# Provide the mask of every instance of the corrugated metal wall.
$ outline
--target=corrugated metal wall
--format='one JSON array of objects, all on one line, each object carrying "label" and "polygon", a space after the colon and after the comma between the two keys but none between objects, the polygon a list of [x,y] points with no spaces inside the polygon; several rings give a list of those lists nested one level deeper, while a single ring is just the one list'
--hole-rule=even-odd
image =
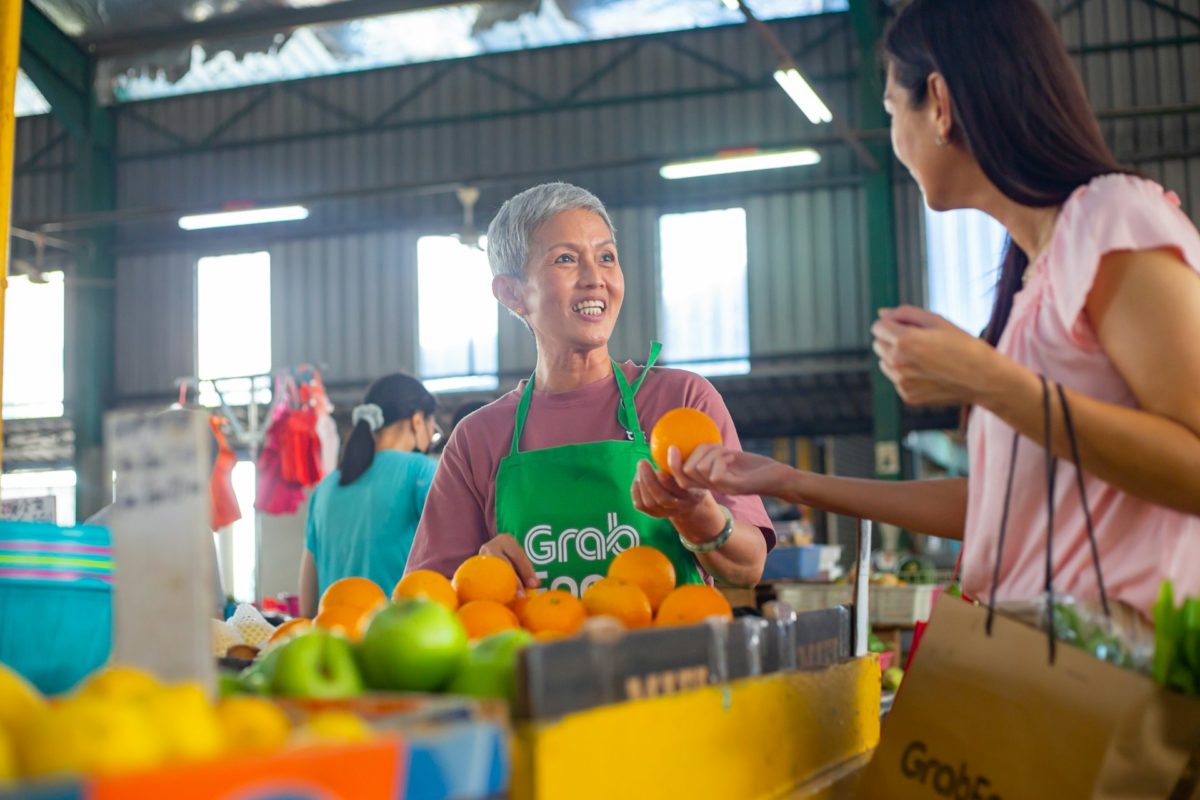
[{"label": "corrugated metal wall", "polygon": [[[861,199],[853,185],[851,157],[839,146],[827,149],[825,163],[811,170],[671,184],[656,175],[662,160],[749,144],[780,145],[814,136],[813,129],[770,79],[775,65],[747,28],[735,27],[390,70],[127,106],[120,108],[120,204],[125,207],[195,209],[245,197],[267,200],[312,199],[312,216],[304,228],[328,233],[289,238],[286,232],[194,236],[217,253],[266,246],[272,254],[274,363],[319,362],[331,382],[362,381],[384,372],[416,367],[416,238],[425,233],[451,233],[458,224],[459,206],[447,187],[465,179],[482,185],[481,222],[510,194],[538,180],[561,177],[589,186],[611,205],[627,282],[625,307],[612,347],[615,357],[642,359],[658,328],[658,217],[664,212],[744,205],[748,210],[753,352],[769,353],[864,346],[865,267],[858,249]],[[798,52],[815,43],[804,62],[835,108],[852,104],[850,28],[843,14],[781,23],[779,33]],[[140,263],[177,247],[181,237],[166,218],[121,230],[122,249]],[[521,374],[533,365],[532,339],[518,319],[500,314],[500,372]],[[132,302],[122,309],[120,324],[143,328],[148,313]],[[117,391],[124,396],[150,391],[145,381],[126,382],[124,370]],[[191,298],[178,298],[178,316],[191,315]],[[832,309],[847,305],[859,310],[836,315]],[[163,371],[163,387],[178,373]],[[335,202],[315,198],[342,193]],[[801,189],[816,180],[825,188]]]},{"label": "corrugated metal wall", "polygon": [[368,381],[384,373],[399,370],[416,371],[417,318],[414,312],[417,287],[416,270],[416,236],[400,232],[378,232],[281,242],[270,247],[272,276],[272,360],[277,366],[310,362],[323,365],[327,381]]},{"label": "corrugated metal wall", "polygon": [[1142,0],[1093,0],[1080,4],[1066,0],[1055,0],[1047,6],[1060,17],[1059,26],[1068,47],[1074,55],[1090,97],[1099,114],[1106,137],[1118,158],[1132,164],[1177,193],[1194,219],[1200,221],[1200,80],[1200,43],[1200,4],[1194,0],[1164,0],[1155,3]]},{"label": "corrugated metal wall", "polygon": [[76,209],[73,182],[69,169],[76,156],[71,139],[51,114],[18,119],[15,141],[14,160],[15,169],[12,204],[14,225],[29,220],[55,219]]},{"label": "corrugated metal wall", "polygon": [[115,348],[118,355],[116,383],[122,396],[159,395],[170,392],[175,378],[192,375],[195,371],[195,262],[206,253],[181,250],[124,257],[117,262],[116,303],[117,312]]},{"label": "corrugated metal wall", "polygon": [[[572,179],[595,190],[612,208],[628,282],[626,307],[613,347],[616,356],[640,358],[657,328],[657,218],[662,212],[743,205],[747,209],[752,351],[758,355],[864,347],[869,313],[861,229],[862,201],[852,154],[809,125],[769,78],[775,62],[745,25],[727,28],[451,61],[118,107],[119,203],[123,208],[200,209],[239,199],[304,200],[313,208],[309,222],[287,229],[186,236],[174,228],[174,213],[122,227],[118,292],[118,394],[128,396],[169,390],[173,378],[191,371],[194,262],[199,256],[266,247],[272,252],[275,362],[324,361],[331,380],[363,380],[384,371],[415,366],[415,240],[420,234],[453,232],[460,212],[451,187],[466,180],[483,188],[476,218],[486,222],[505,197],[539,179]],[[1197,0],[1049,0],[1117,153],[1178,192],[1194,219],[1200,218],[1200,52]],[[19,121],[15,221],[62,217],[73,209],[70,145],[52,118]],[[855,50],[846,14],[772,23],[831,105],[855,127]],[[819,145],[826,160],[816,168],[667,183],[655,173],[660,161],[740,145],[777,146],[804,140]],[[925,294],[922,198],[902,172],[895,193],[902,300],[921,303]],[[531,339],[517,319],[500,315],[501,371],[521,371],[533,363]]]}]

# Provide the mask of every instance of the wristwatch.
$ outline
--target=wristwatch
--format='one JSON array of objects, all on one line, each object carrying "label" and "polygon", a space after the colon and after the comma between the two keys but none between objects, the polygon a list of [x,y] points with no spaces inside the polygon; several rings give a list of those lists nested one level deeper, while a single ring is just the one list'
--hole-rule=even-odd
[{"label": "wristwatch", "polygon": [[715,550],[725,545],[733,533],[734,521],[731,511],[725,505],[718,505],[725,517],[725,525],[718,535],[712,540],[699,544],[692,542],[681,534],[678,535],[682,544],[688,551],[697,554],[704,554]]}]

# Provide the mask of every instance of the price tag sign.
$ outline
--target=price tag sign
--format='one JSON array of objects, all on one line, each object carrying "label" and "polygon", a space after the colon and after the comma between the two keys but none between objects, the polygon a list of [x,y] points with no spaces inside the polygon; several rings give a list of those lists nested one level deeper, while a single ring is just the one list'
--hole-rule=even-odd
[{"label": "price tag sign", "polygon": [[57,498],[53,495],[29,497],[5,499],[0,502],[0,519],[11,521],[42,522],[57,523]]},{"label": "price tag sign", "polygon": [[106,419],[110,463],[115,473],[115,500],[108,522],[112,535],[115,568],[113,661],[142,667],[167,680],[199,679],[211,688],[215,682],[215,664],[212,654],[210,619],[214,605],[213,544],[209,521],[209,473],[211,437],[206,417],[202,412],[175,410],[164,412],[115,412]]}]

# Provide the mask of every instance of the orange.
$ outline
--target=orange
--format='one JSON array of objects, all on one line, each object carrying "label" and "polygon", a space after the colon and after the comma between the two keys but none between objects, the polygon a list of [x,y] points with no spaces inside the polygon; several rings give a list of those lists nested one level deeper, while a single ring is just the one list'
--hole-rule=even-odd
[{"label": "orange", "polygon": [[652,610],[657,611],[663,600],[676,586],[676,573],[673,564],[660,550],[647,546],[636,546],[617,555],[610,565],[607,574],[609,578],[616,578],[635,585],[643,591],[650,603]]},{"label": "orange", "polygon": [[662,626],[696,624],[710,617],[733,618],[732,610],[727,600],[718,590],[706,585],[685,585],[676,589],[667,596],[658,610],[655,620],[655,625]]},{"label": "orange", "polygon": [[361,609],[343,605],[322,608],[312,622],[318,628],[341,633],[351,640],[357,642],[361,639],[373,614],[375,609]]},{"label": "orange", "polygon": [[537,641],[552,641],[567,638],[567,634],[557,631],[546,630],[548,631],[541,631],[534,634],[534,639]]},{"label": "orange", "polygon": [[588,614],[594,616],[607,615],[615,618],[628,628],[639,628],[649,626],[654,618],[650,602],[643,591],[636,585],[620,579],[611,577],[602,579],[594,583],[585,591],[582,599]]},{"label": "orange", "polygon": [[506,606],[490,600],[477,600],[466,603],[456,611],[470,639],[475,640],[504,630],[518,628],[519,624],[517,616]]},{"label": "orange", "polygon": [[523,616],[525,606],[533,596],[542,590],[527,590],[507,605],[516,614],[519,619]]},{"label": "orange", "polygon": [[274,630],[268,639],[267,644],[274,644],[288,639],[298,634],[308,630],[313,626],[312,620],[301,617],[297,617],[281,624]]},{"label": "orange", "polygon": [[507,560],[496,556],[486,555],[477,555],[469,558],[456,570],[452,583],[460,602],[465,604],[473,601],[488,600],[505,605],[512,602],[516,597],[519,586],[517,574]]},{"label": "orange", "polygon": [[684,407],[674,409],[663,415],[654,426],[651,432],[650,445],[652,459],[661,471],[670,474],[668,459],[668,451],[671,446],[678,448],[682,458],[685,462],[696,448],[703,444],[721,444],[722,440],[721,433],[715,422],[705,413],[696,409]]},{"label": "orange", "polygon": [[417,570],[404,576],[397,584],[391,596],[392,601],[408,598],[424,597],[444,605],[452,611],[457,610],[459,603],[458,597],[449,579],[437,572],[430,570]]},{"label": "orange", "polygon": [[333,606],[344,606],[365,611],[387,602],[387,597],[381,588],[372,580],[361,577],[347,577],[336,581],[329,586],[321,597],[318,610],[322,611]]},{"label": "orange", "polygon": [[523,608],[522,625],[528,630],[534,633],[552,631],[569,635],[575,633],[583,624],[586,619],[586,612],[582,602],[567,591],[560,590],[549,590],[532,596]]}]

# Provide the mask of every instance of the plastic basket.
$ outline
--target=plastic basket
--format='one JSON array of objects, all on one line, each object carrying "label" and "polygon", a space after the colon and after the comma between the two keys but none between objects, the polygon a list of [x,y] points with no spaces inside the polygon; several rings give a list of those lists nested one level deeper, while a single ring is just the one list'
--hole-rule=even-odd
[{"label": "plastic basket", "polygon": [[106,528],[95,526],[60,527],[50,523],[0,522],[0,661],[19,672],[45,694],[65,692],[107,660],[111,649],[112,606],[111,587],[113,566],[110,535]]}]

